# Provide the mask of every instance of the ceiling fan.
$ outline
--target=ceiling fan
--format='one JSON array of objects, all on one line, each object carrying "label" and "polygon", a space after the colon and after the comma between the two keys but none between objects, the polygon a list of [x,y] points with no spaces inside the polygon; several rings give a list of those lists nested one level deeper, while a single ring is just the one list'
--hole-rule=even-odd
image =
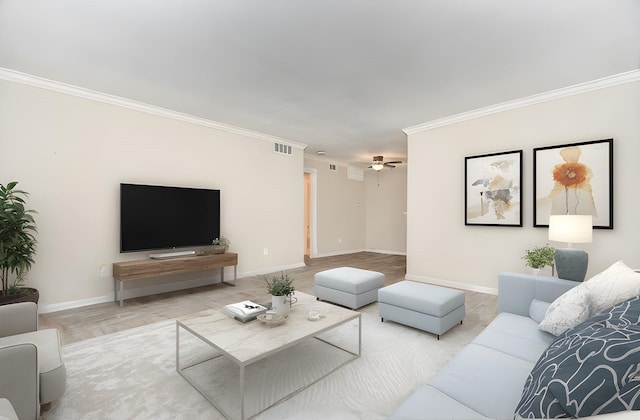
[{"label": "ceiling fan", "polygon": [[375,170],[375,171],[379,171],[383,169],[384,167],[395,168],[397,164],[400,164],[404,162],[400,161],[396,161],[384,162],[383,157],[384,156],[374,156],[373,159],[372,164],[367,168],[371,168]]}]

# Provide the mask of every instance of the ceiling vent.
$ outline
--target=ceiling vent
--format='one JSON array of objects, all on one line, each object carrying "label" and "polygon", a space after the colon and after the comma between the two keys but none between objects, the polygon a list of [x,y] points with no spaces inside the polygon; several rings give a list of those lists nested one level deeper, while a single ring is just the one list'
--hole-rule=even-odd
[{"label": "ceiling vent", "polygon": [[292,154],[292,148],[290,145],[279,143],[274,143],[274,152],[280,154],[291,156]]}]

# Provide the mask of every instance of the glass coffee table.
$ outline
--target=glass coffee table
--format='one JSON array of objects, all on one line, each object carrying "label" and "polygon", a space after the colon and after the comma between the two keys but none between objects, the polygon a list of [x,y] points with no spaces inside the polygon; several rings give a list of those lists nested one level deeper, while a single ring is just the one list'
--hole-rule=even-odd
[{"label": "glass coffee table", "polygon": [[[296,291],[297,302],[293,304],[287,320],[280,325],[272,325],[256,320],[244,324],[221,313],[219,309],[209,310],[190,315],[176,321],[176,370],[222,414],[229,419],[244,419],[252,417],[300,392],[361,355],[361,318],[358,312],[316,300],[313,296]],[[320,312],[320,319],[309,320],[307,314],[310,309]]]}]

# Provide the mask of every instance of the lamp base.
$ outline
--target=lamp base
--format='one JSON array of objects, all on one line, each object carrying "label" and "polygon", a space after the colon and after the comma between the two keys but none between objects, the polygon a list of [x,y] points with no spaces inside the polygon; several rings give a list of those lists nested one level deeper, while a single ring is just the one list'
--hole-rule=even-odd
[{"label": "lamp base", "polygon": [[588,265],[588,254],[582,250],[571,248],[561,248],[556,249],[554,258],[558,277],[563,279],[581,282],[584,281]]}]

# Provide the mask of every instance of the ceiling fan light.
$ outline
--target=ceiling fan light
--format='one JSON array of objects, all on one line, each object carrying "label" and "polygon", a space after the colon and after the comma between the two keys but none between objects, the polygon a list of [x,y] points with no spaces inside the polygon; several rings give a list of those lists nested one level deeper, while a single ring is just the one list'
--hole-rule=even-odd
[{"label": "ceiling fan light", "polygon": [[378,162],[373,162],[372,166],[371,166],[375,171],[379,171],[383,169],[384,166],[382,162],[376,161]]}]

